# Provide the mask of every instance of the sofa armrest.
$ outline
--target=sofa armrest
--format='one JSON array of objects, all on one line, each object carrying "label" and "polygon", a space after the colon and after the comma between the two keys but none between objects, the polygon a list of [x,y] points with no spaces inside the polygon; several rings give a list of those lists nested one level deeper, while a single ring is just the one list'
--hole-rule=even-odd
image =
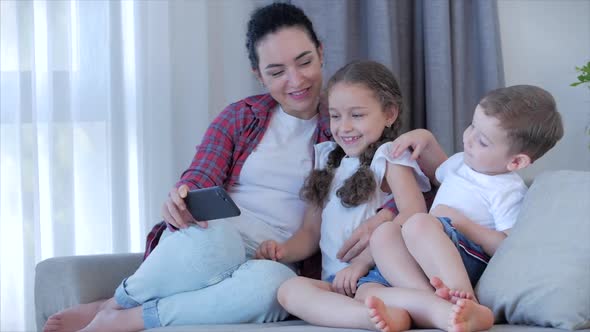
[{"label": "sofa armrest", "polygon": [[142,254],[138,253],[131,254],[116,254],[58,257],[44,260],[37,264],[35,279],[35,305],[37,329],[41,330],[49,316],[65,308],[82,303],[88,303],[102,299],[107,299],[113,296],[116,288],[123,279],[133,274],[142,262]]}]

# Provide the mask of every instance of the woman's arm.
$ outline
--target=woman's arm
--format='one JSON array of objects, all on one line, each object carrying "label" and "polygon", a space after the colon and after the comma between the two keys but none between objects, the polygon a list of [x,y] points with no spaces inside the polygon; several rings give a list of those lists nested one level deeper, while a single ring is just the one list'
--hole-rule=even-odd
[{"label": "woman's arm", "polygon": [[237,115],[242,109],[235,109],[239,106],[230,105],[221,112],[213,121],[207,129],[188,169],[184,171],[176,187],[185,184],[191,189],[205,188],[215,186],[223,186],[229,176],[236,142],[235,141],[239,134],[240,124]]}]

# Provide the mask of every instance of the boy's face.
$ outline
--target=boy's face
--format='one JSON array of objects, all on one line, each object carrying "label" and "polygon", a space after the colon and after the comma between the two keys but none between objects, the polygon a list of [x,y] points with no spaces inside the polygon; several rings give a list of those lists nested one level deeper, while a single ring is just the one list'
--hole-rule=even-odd
[{"label": "boy's face", "polygon": [[510,171],[509,166],[513,161],[514,155],[510,151],[511,146],[505,130],[501,128],[499,120],[492,116],[486,116],[482,108],[479,104],[475,110],[472,123],[464,132],[463,136],[464,152],[464,163],[477,172],[491,175],[505,173]]}]

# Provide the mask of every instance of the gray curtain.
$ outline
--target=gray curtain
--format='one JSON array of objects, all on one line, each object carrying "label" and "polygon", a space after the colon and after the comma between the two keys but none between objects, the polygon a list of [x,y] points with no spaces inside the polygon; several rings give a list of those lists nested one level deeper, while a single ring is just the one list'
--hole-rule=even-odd
[{"label": "gray curtain", "polygon": [[401,84],[406,103],[403,117],[404,129],[427,128],[433,132],[447,153],[462,151],[462,132],[471,121],[474,108],[481,97],[488,91],[504,85],[497,7],[497,1],[447,0],[293,0],[289,2],[302,8],[313,22],[325,49],[325,76],[327,80],[339,67],[353,60],[364,59],[379,61],[393,70]]}]

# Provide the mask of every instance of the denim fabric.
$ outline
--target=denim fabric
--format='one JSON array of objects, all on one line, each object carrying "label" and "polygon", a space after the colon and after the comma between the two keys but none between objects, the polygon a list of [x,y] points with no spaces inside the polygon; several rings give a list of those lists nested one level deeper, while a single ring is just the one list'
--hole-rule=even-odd
[{"label": "denim fabric", "polygon": [[142,305],[145,328],[174,325],[256,322],[267,322],[285,319],[288,313],[276,302],[276,292],[281,283],[296,275],[293,271],[282,264],[271,261],[247,261],[243,240],[239,233],[230,223],[220,220],[209,222],[209,226],[206,230],[195,226],[166,235],[161,242],[134,274],[122,282],[114,295],[118,304],[127,308]]},{"label": "denim fabric", "polygon": [[455,245],[459,252],[473,288],[474,288],[485,269],[490,258],[478,244],[474,243],[453,227],[449,218],[445,217],[437,217],[443,226],[445,232]]},{"label": "denim fabric", "polygon": [[[377,267],[373,268],[375,269],[368,270],[370,271],[364,276],[360,278],[357,282],[357,288],[361,286],[362,284],[372,282],[381,284],[387,287],[391,287],[391,286],[387,281],[381,274]],[[329,283],[332,283],[335,277],[335,275],[330,275],[325,281]]]}]

